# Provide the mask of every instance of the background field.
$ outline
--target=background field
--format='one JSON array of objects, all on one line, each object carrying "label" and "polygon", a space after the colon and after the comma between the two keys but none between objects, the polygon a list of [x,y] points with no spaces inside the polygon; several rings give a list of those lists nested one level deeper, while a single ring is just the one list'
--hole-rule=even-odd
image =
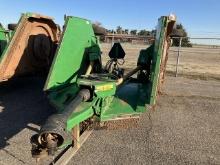
[{"label": "background field", "polygon": [[[103,130],[95,131],[82,147],[69,164],[146,164],[216,164],[220,164],[220,82],[220,51],[216,48],[204,47],[196,48],[182,48],[179,71],[178,77],[174,77],[176,57],[176,48],[171,48],[167,68],[168,74],[165,80],[161,96],[160,96],[155,110],[151,110],[142,116],[138,127],[134,128],[114,130]],[[35,160],[31,158],[31,147],[29,140],[32,135],[38,132],[40,126],[53,111],[53,109],[48,103],[46,97],[42,91],[44,82],[39,78],[26,78],[4,83],[0,85],[0,165],[17,164],[34,164]],[[140,49],[146,48],[146,45],[138,45],[122,44],[126,52],[125,65],[128,70],[135,66]],[[106,55],[111,48],[111,44],[103,44],[102,47],[104,63],[108,59]]]},{"label": "background field", "polygon": [[[204,79],[205,78],[220,79],[220,47],[206,46],[196,46],[192,48],[181,48],[180,51],[180,62],[178,68],[178,72],[180,75],[189,76],[193,76],[199,78],[199,77]],[[129,69],[135,67],[139,53],[140,49],[144,49],[148,47],[147,45],[138,45],[132,44],[122,43],[122,45],[126,52],[125,62],[124,66]],[[167,66],[167,69],[166,69],[169,74],[172,73],[174,76],[175,74],[178,49],[177,47],[171,47],[169,51],[169,58]],[[102,45],[104,64],[108,58],[108,52],[110,51],[112,44],[108,43],[103,43]]]}]

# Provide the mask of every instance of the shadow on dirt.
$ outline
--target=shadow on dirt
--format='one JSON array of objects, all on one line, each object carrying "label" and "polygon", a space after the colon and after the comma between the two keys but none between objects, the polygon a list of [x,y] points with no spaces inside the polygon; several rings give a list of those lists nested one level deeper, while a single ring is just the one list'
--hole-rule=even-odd
[{"label": "shadow on dirt", "polygon": [[48,100],[43,92],[44,78],[30,77],[28,78],[20,78],[15,80],[11,80],[7,82],[0,83],[0,149],[6,148],[5,147],[10,144],[6,141],[14,136],[24,129],[27,128],[37,132],[38,130],[27,125],[31,123],[37,125],[41,125],[46,119],[50,114],[54,112],[52,107],[50,106]]}]

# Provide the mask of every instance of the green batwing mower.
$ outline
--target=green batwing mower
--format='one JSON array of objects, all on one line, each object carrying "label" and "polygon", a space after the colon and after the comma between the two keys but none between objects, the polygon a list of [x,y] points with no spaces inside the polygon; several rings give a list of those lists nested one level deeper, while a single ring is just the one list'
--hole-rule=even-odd
[{"label": "green batwing mower", "polygon": [[170,40],[169,35],[172,31],[175,20],[175,16],[162,16],[158,21],[157,30],[154,43],[147,48],[140,51],[139,57],[137,62],[137,66],[125,74],[123,69],[119,63],[125,57],[126,53],[123,49],[120,43],[115,43],[109,53],[109,60],[105,65],[101,63],[101,53],[99,41],[93,30],[91,22],[85,19],[74,17],[65,17],[65,23],[63,31],[51,65],[44,89],[51,104],[55,106],[58,112],[50,116],[42,126],[40,132],[32,137],[33,148],[32,153],[33,157],[40,157],[41,154],[53,155],[59,149],[68,145],[78,146],[76,142],[80,141],[80,137],[86,126],[99,123],[99,127],[105,123],[110,121],[121,120],[132,118],[137,118],[151,107],[155,105],[158,92],[164,79],[164,75],[168,54],[168,49],[170,45]]}]

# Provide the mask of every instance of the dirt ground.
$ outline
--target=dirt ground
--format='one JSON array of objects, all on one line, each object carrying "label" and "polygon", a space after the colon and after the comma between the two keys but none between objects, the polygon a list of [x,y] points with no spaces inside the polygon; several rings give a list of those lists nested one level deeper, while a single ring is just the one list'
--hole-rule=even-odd
[{"label": "dirt ground", "polygon": [[125,130],[101,131],[95,131],[92,135],[69,164],[142,164],[169,164],[207,164],[220,164],[220,125],[219,121],[220,113],[220,83],[216,81],[193,80],[181,77],[167,77],[163,94],[159,99],[156,109],[145,114],[141,117],[140,126],[138,127]]},{"label": "dirt ground", "polygon": [[[177,78],[173,76],[176,53],[171,51],[176,48],[171,48],[168,64],[168,70],[170,74],[166,78],[162,94],[159,98],[156,109],[142,115],[139,126],[135,128],[115,130],[104,130],[94,131],[76,155],[74,156],[69,164],[220,164],[220,124],[219,120],[220,116],[220,82],[219,78],[220,72],[219,59],[220,61],[220,53],[216,50],[204,50],[196,48],[192,51],[200,51],[195,54],[184,52],[181,55],[180,66],[180,74]],[[16,164],[34,164],[35,160],[31,158],[31,146],[29,142],[30,137],[37,132],[40,126],[53,111],[53,109],[48,103],[46,97],[42,91],[43,85],[43,81],[38,78],[27,78],[0,84],[0,165]],[[135,66],[139,48],[145,48],[146,46],[140,45],[138,46],[124,45],[127,51],[126,63],[129,69],[133,63]],[[103,54],[106,54],[111,45],[103,44]],[[187,51],[192,49],[187,48],[181,51]]]}]

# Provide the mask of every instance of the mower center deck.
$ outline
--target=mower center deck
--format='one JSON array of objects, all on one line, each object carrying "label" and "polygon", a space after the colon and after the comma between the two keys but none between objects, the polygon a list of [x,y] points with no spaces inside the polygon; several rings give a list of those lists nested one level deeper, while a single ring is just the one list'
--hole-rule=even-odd
[{"label": "mower center deck", "polygon": [[103,111],[101,115],[101,121],[113,120],[119,118],[126,118],[130,116],[135,116],[139,115],[147,110],[146,108],[146,104],[149,104],[150,97],[149,92],[150,94],[149,84],[135,83],[131,82],[133,83],[128,83],[120,87],[117,91],[114,97],[112,102],[107,110]]}]

